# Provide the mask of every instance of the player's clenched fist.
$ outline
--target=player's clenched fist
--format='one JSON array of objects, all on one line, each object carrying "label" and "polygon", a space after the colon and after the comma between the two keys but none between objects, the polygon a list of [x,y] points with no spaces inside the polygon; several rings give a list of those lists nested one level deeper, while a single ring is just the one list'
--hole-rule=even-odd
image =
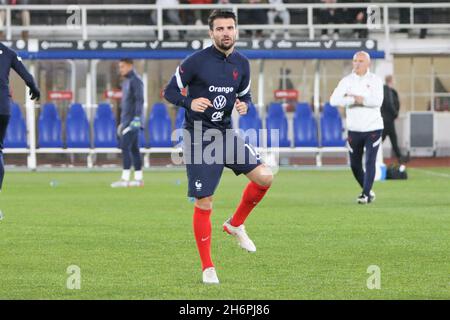
[{"label": "player's clenched fist", "polygon": [[191,109],[196,112],[204,112],[208,107],[212,107],[212,105],[210,101],[206,98],[198,98],[191,101]]},{"label": "player's clenched fist", "polygon": [[244,102],[242,102],[238,99],[237,98],[234,106],[240,115],[244,115],[247,114],[248,107],[246,103]]}]

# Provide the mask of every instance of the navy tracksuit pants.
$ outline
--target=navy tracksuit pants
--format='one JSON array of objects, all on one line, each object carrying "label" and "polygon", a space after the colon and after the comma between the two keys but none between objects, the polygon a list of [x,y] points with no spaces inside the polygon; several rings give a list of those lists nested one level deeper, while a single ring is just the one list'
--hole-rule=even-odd
[{"label": "navy tracksuit pants", "polygon": [[[348,142],[350,157],[351,168],[355,178],[363,190],[363,194],[369,197],[370,192],[374,183],[376,168],[376,161],[378,149],[382,141],[382,130],[375,130],[377,131],[363,132],[348,131]],[[365,172],[363,168],[363,160],[364,148],[366,153],[365,158]]]},{"label": "navy tracksuit pants", "polygon": [[139,129],[133,129],[122,135],[121,140],[121,146],[123,158],[123,169],[129,170],[133,164],[135,171],[140,171],[142,167],[142,161],[139,148]]}]

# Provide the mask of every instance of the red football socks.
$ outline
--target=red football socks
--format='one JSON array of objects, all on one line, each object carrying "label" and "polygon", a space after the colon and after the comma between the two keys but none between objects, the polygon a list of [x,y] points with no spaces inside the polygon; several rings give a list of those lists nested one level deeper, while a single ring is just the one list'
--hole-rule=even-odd
[{"label": "red football socks", "polygon": [[262,199],[266,193],[270,186],[261,186],[251,181],[248,184],[244,190],[242,198],[240,203],[236,211],[231,220],[231,226],[237,227],[243,224],[248,216],[252,210]]},{"label": "red football socks", "polygon": [[202,270],[205,270],[206,268],[213,267],[214,265],[211,259],[211,224],[210,217],[212,210],[204,210],[195,206],[194,205],[193,225],[194,233],[196,241],[202,264]]}]

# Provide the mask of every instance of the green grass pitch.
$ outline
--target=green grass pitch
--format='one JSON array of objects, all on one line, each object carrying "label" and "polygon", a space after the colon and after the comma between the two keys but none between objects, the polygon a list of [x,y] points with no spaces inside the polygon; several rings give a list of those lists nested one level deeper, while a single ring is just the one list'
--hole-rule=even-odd
[{"label": "green grass pitch", "polygon": [[[409,170],[410,180],[377,182],[374,188],[377,194],[376,202],[366,207],[355,203],[359,190],[349,170],[331,171],[282,170],[276,176],[271,190],[246,222],[247,231],[257,246],[256,254],[249,254],[239,248],[233,238],[222,232],[221,225],[234,211],[246,182],[245,177],[236,177],[229,171],[225,172],[214,200],[212,253],[221,285],[207,286],[201,283],[200,264],[192,232],[192,204],[186,196],[186,179],[184,171],[150,171],[145,173],[146,187],[138,189],[110,189],[109,184],[119,176],[119,172],[8,172],[0,202],[4,217],[0,224],[0,299],[450,299],[450,169]],[[70,275],[66,272],[69,265],[78,265],[81,271],[81,290],[68,290],[65,283]],[[380,267],[381,289],[367,289],[368,269],[372,264]]]}]

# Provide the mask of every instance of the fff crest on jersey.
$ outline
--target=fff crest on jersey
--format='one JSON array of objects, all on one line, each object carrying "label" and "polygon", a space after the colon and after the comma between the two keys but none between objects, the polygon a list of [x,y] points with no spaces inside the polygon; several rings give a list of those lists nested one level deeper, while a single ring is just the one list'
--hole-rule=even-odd
[{"label": "fff crest on jersey", "polygon": [[213,105],[216,110],[220,110],[224,108],[226,105],[227,100],[225,96],[221,95],[218,95],[213,101]]},{"label": "fff crest on jersey", "polygon": [[239,74],[237,70],[234,70],[233,73],[233,79],[236,81],[238,78]]}]

